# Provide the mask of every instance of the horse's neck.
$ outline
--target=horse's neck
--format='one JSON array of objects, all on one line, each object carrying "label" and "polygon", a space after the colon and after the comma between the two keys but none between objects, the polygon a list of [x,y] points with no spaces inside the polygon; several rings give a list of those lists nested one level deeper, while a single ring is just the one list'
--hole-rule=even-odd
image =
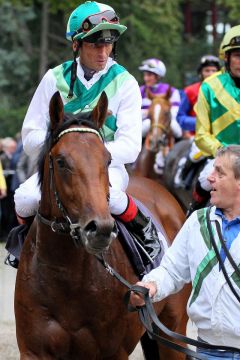
[{"label": "horse's neck", "polygon": [[78,249],[74,244],[70,234],[60,234],[53,231],[50,226],[44,224],[39,221],[37,225],[36,240],[36,253],[38,262],[57,269],[58,268],[66,267],[70,269],[78,264],[80,267],[82,262],[86,261],[85,259],[89,256],[85,250],[80,246]]}]

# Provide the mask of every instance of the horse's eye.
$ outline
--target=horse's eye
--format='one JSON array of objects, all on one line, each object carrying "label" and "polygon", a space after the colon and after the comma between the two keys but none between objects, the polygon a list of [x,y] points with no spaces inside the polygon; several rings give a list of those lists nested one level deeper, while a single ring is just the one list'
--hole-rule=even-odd
[{"label": "horse's eye", "polygon": [[62,158],[57,158],[56,161],[57,164],[60,169],[63,169],[67,167],[67,165],[64,159]]}]

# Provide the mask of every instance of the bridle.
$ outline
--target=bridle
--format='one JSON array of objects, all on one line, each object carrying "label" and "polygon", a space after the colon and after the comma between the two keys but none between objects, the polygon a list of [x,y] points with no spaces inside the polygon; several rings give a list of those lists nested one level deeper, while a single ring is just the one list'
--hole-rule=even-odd
[{"label": "bridle", "polygon": [[[65,219],[60,221],[60,218],[54,218],[54,220],[49,220],[42,215],[38,210],[37,216],[37,220],[42,223],[50,227],[53,232],[60,234],[69,234],[71,237],[76,247],[79,247],[82,243],[81,239],[83,231],[79,223],[77,222],[73,223],[60,199],[59,195],[57,191],[54,179],[54,168],[52,154],[50,150],[49,157],[49,170],[50,186],[50,190],[52,190],[56,204],[62,215],[61,218]],[[85,127],[75,127],[64,130],[60,132],[55,141],[53,147],[58,142],[60,138],[66,134],[73,132],[84,133],[91,133],[97,136],[103,141],[102,137],[98,131],[94,129]]]},{"label": "bridle", "polygon": [[[167,139],[170,129],[171,118],[170,111],[169,112],[167,115],[168,117],[168,121],[166,125],[163,124],[155,121],[156,122],[151,123],[151,125],[149,133],[146,139],[146,141],[145,146],[147,150],[154,151],[154,149],[155,148],[157,148],[155,150],[158,151],[160,150],[160,147],[165,147],[167,144]],[[154,129],[158,129],[162,130],[162,132],[161,136],[158,136],[156,143],[156,144],[154,147],[154,141],[151,139],[157,135],[155,134],[154,133]]]}]

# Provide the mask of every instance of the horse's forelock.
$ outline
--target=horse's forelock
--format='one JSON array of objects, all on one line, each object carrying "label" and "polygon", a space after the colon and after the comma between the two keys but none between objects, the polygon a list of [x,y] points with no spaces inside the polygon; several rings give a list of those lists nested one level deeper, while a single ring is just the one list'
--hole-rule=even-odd
[{"label": "horse's forelock", "polygon": [[42,188],[43,181],[44,175],[44,165],[46,156],[48,155],[52,147],[56,142],[60,133],[68,128],[73,125],[82,126],[86,126],[94,129],[98,131],[98,130],[94,124],[92,118],[92,112],[90,111],[88,112],[80,112],[76,114],[69,113],[65,113],[63,123],[56,130],[52,131],[50,127],[49,128],[41,151],[38,158],[38,176],[40,188]]}]

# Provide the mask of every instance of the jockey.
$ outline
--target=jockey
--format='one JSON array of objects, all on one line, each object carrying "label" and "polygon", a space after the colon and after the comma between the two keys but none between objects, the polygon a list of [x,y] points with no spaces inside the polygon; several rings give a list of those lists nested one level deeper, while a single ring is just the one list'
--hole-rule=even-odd
[{"label": "jockey", "polygon": [[[164,64],[161,60],[154,58],[149,58],[151,59],[144,60],[139,68],[139,70],[143,72],[144,85],[140,87],[142,98],[142,113],[143,129],[142,134],[143,138],[145,138],[150,129],[151,122],[148,116],[148,111],[152,101],[148,97],[148,89],[154,95],[166,94],[167,90],[168,90],[170,85],[166,83],[159,81],[166,75],[166,68]],[[180,103],[180,94],[178,90],[171,86],[171,95],[170,99],[171,105],[171,129],[174,137],[178,139],[182,137],[182,132],[181,128],[177,122],[176,117]],[[154,169],[157,173],[162,174],[162,170],[164,166],[164,159],[161,151],[156,156],[156,162],[154,165]]]},{"label": "jockey", "polygon": [[[184,88],[182,95],[180,104],[177,116],[177,120],[181,127],[184,133],[189,135],[193,139],[195,133],[196,123],[196,116],[195,112],[193,108],[196,102],[198,97],[198,93],[202,82],[208,77],[220,70],[220,63],[219,59],[215,56],[211,55],[202,56],[199,64],[197,70],[199,78],[199,81],[192,84]],[[191,167],[195,164],[204,159],[203,155],[196,145],[193,140],[190,151],[187,157],[181,158],[178,165],[178,169],[175,176],[174,182],[176,187],[184,185],[183,181],[188,174]]]},{"label": "jockey", "polygon": [[[166,72],[166,68],[164,64],[160,59],[153,58],[143,61],[141,66],[139,66],[139,70],[143,72],[144,84],[140,87],[142,98],[142,109],[143,131],[143,137],[145,137],[148,132],[150,128],[150,120],[146,117],[148,117],[148,110],[151,104],[151,100],[148,98],[147,89],[154,95],[166,94],[167,91],[170,85],[159,81],[165,76]],[[178,90],[171,86],[171,94],[170,101],[172,105],[171,109],[172,121],[171,125],[173,133],[176,138],[180,138],[182,134],[181,130],[179,126],[175,121],[179,106],[180,102],[180,95]]]},{"label": "jockey", "polygon": [[[111,155],[112,160],[109,167],[110,197],[109,207],[112,214],[122,220],[127,228],[132,231],[133,235],[144,245],[151,258],[155,257],[159,250],[159,244],[157,231],[151,220],[143,215],[138,208],[133,198],[125,193],[129,178],[124,165],[135,161],[141,149],[141,133],[142,129],[141,112],[141,96],[137,81],[128,71],[114,60],[116,53],[116,43],[119,38],[126,30],[126,26],[120,24],[119,19],[113,8],[107,5],[93,1],[87,1],[75,9],[70,15],[67,26],[66,38],[72,43],[73,55],[73,61],[68,61],[47,71],[40,83],[33,97],[24,120],[22,131],[23,144],[25,152],[29,155],[39,153],[47,133],[49,121],[49,103],[52,96],[58,90],[63,100],[65,112],[76,113],[93,109],[102,92],[106,92],[109,102],[109,114],[103,127],[105,139],[105,145]],[[30,217],[36,216],[40,199],[40,190],[38,184],[38,175],[35,174],[18,187],[15,193],[15,202],[17,215],[23,223]]]},{"label": "jockey", "polygon": [[217,73],[204,81],[200,88],[198,99],[194,108],[197,116],[195,141],[203,155],[210,158],[202,171],[193,192],[193,203],[190,205],[189,214],[196,209],[201,208],[205,203],[209,197],[209,193],[211,186],[207,178],[213,167],[214,158],[218,148],[232,144],[240,144],[240,113],[239,109],[240,105],[240,24],[229,29],[225,35],[221,44],[221,47],[219,52],[224,59],[225,65],[225,71]]}]

